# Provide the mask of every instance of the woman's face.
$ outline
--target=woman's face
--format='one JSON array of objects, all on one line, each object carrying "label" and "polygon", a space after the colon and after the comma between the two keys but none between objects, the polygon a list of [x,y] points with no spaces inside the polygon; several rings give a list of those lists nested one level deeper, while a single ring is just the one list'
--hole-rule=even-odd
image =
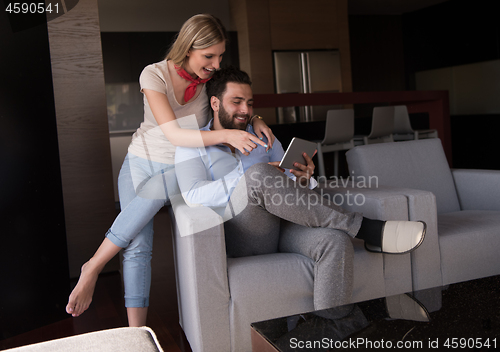
[{"label": "woman's face", "polygon": [[184,69],[194,78],[197,76],[203,79],[207,79],[214,73],[216,69],[219,69],[223,54],[225,51],[225,41],[214,45],[204,49],[190,49],[187,55],[188,58],[185,63]]}]

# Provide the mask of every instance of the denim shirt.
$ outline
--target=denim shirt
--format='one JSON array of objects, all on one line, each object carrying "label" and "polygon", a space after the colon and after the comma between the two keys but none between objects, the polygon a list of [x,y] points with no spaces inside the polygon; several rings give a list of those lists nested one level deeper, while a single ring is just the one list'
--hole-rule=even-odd
[{"label": "denim shirt", "polygon": [[[257,163],[266,163],[281,160],[284,154],[284,150],[279,140],[275,139],[272,149],[267,152],[265,147],[259,145],[246,156],[236,149],[234,154],[229,147],[222,144],[197,148],[177,147],[175,155],[175,167],[178,183],[182,194],[187,204],[191,206],[206,206],[211,208],[222,215],[234,189],[248,168]],[[207,126],[203,127],[201,131],[209,131],[213,121],[212,119]],[[316,180],[311,178],[309,188],[314,188],[317,184]],[[297,178],[286,169],[285,174],[293,180]],[[255,134],[252,126],[248,124],[246,131],[250,133]],[[268,139],[264,136],[264,143]]]}]

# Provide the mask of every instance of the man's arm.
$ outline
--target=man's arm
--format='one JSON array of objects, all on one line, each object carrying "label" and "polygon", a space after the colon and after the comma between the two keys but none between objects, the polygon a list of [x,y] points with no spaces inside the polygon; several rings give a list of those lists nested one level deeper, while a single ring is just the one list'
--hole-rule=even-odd
[{"label": "man's arm", "polygon": [[176,149],[175,160],[176,164],[175,169],[180,190],[184,198],[189,205],[201,205],[211,207],[223,207],[228,203],[231,193],[241,177],[241,174],[238,169],[239,165],[235,163],[234,165],[225,165],[228,170],[227,175],[215,180],[211,171],[206,165],[211,165],[209,157],[204,148],[189,148],[179,147]]}]

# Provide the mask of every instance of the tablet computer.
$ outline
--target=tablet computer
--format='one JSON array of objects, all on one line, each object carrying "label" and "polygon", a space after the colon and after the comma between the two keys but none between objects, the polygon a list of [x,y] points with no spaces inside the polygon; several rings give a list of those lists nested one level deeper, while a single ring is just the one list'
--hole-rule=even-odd
[{"label": "tablet computer", "polygon": [[292,165],[296,162],[304,165],[308,165],[307,164],[302,154],[305,152],[311,158],[317,148],[317,144],[309,141],[294,137],[291,142],[282,159],[279,165],[279,167],[286,169],[298,169]]}]

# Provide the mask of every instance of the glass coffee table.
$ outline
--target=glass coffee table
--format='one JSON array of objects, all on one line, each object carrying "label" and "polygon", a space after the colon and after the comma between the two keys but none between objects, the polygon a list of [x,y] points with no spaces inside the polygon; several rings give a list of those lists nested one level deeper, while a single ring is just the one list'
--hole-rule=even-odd
[{"label": "glass coffee table", "polygon": [[366,301],[335,308],[258,322],[251,324],[252,348],[253,352],[320,351],[330,351],[348,349],[405,349],[424,350],[435,349],[494,350],[500,346],[500,275],[411,293]]}]

